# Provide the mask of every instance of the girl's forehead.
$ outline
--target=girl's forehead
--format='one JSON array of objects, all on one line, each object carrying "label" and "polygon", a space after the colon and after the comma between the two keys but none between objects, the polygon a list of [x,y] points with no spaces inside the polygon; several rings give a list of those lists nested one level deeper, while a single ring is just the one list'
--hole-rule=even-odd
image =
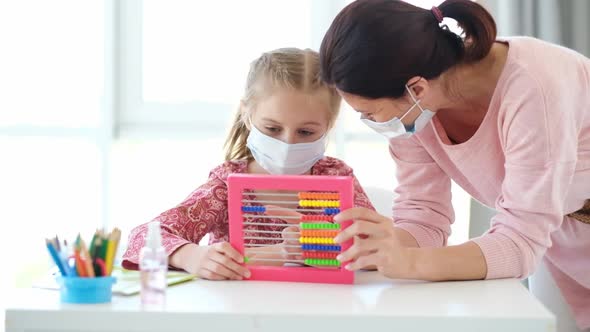
[{"label": "girl's forehead", "polygon": [[285,91],[272,94],[260,100],[254,112],[258,117],[271,116],[269,115],[285,118],[292,118],[301,120],[312,119],[316,119],[316,121],[329,121],[331,116],[336,112],[331,111],[331,106],[328,94],[315,93],[311,94],[293,91]]}]

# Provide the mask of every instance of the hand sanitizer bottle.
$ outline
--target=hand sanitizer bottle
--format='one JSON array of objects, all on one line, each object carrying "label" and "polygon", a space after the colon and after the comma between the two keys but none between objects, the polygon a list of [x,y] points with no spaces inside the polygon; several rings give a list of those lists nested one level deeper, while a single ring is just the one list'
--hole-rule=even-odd
[{"label": "hand sanitizer bottle", "polygon": [[139,265],[141,277],[141,287],[140,291],[141,303],[143,309],[152,310],[160,310],[165,307],[166,291],[167,282],[166,277],[168,265],[168,258],[164,248],[162,245],[160,223],[155,220],[149,224],[145,246],[141,249]]}]

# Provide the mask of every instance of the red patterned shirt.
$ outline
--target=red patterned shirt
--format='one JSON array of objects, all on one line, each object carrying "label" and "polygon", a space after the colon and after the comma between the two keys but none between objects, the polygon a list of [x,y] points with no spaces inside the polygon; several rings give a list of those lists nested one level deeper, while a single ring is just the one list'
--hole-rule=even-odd
[{"label": "red patterned shirt", "polygon": [[[169,255],[185,244],[193,243],[198,244],[206,234],[210,234],[209,244],[228,240],[229,226],[228,222],[227,201],[228,194],[227,185],[227,178],[230,173],[247,173],[247,161],[241,160],[239,161],[228,161],[214,168],[210,173],[208,181],[193,192],[179,205],[163,213],[154,220],[161,222],[163,246]],[[147,223],[135,227],[130,233],[127,250],[124,254],[122,264],[125,269],[138,269],[139,253],[144,244],[147,231]],[[324,157],[311,168],[311,175],[353,176],[353,170],[341,160],[330,157]],[[355,177],[354,182],[354,206],[374,209],[366,194]],[[284,227],[276,226],[246,226],[253,230],[280,231]],[[268,219],[252,220],[257,222],[278,223],[286,224],[283,219]],[[245,243],[260,244],[274,244],[278,243],[267,240],[252,240]],[[276,232],[273,237],[280,238],[281,234]]]}]

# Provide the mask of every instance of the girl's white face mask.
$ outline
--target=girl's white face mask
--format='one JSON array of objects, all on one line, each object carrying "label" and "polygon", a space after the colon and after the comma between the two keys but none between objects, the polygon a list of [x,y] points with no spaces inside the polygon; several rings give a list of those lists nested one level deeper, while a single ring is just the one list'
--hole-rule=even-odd
[{"label": "girl's white face mask", "polygon": [[[397,138],[407,138],[424,128],[431,120],[435,113],[427,109],[423,109],[420,105],[420,100],[416,100],[408,86],[405,86],[414,103],[402,117],[400,118],[395,117],[390,120],[383,122],[376,122],[362,116],[360,120],[372,129],[390,139]],[[418,116],[413,124],[409,126],[404,125],[401,120],[413,110],[417,106],[421,110],[421,114]]]},{"label": "girl's white face mask", "polygon": [[326,144],[326,134],[314,142],[306,143],[289,144],[261,133],[252,123],[251,128],[247,141],[247,145],[258,164],[271,174],[279,174],[300,175],[310,170],[313,165],[324,156]]}]

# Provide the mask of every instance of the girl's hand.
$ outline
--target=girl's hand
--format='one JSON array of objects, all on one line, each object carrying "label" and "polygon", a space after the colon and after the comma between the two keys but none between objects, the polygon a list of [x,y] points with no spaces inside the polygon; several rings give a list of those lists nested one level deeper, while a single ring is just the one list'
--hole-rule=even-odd
[{"label": "girl's hand", "polygon": [[380,273],[390,278],[404,278],[409,276],[413,267],[413,260],[410,256],[410,249],[402,245],[396,234],[392,219],[381,215],[376,212],[366,208],[358,208],[347,209],[334,217],[334,221],[339,223],[348,220],[353,220],[352,224],[341,232],[335,239],[338,244],[354,238],[354,244],[347,250],[339,255],[337,259],[342,262],[350,262],[344,267],[349,270],[357,270],[372,266],[375,266]]},{"label": "girl's hand", "polygon": [[282,234],[283,239],[282,248],[282,255],[285,260],[302,260],[302,253],[301,246],[299,242],[299,234],[300,230],[298,226],[288,226],[283,229]]},{"label": "girl's hand", "polygon": [[175,253],[171,257],[171,265],[179,267],[202,278],[212,280],[240,280],[250,277],[250,272],[242,265],[243,261],[242,255],[237,251],[227,242],[221,242],[207,246],[199,246],[195,244],[188,244],[182,247]]},{"label": "girl's hand", "polygon": [[[287,223],[292,225],[283,228],[282,233],[283,243],[278,245],[281,249],[282,258],[286,260],[301,260],[302,258],[299,240],[299,234],[300,230],[298,225],[301,219],[302,214],[289,208],[285,208],[271,205],[266,206],[265,214],[274,216],[280,219],[282,217],[288,217],[283,219]],[[291,246],[298,246],[296,248]]]}]

